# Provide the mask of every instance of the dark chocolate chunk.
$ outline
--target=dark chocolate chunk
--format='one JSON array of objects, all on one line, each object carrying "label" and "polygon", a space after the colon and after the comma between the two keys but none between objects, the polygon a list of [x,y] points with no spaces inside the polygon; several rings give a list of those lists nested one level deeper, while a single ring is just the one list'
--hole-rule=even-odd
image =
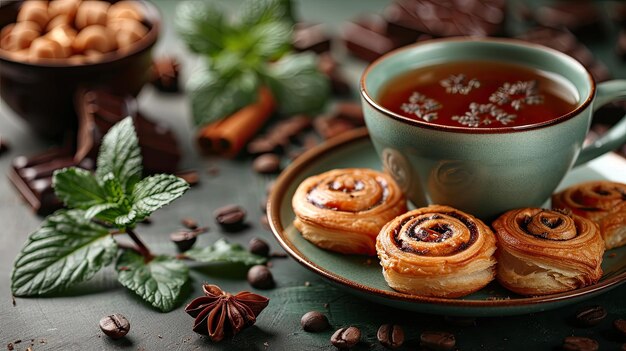
[{"label": "dark chocolate chunk", "polygon": [[154,60],[152,66],[150,83],[162,92],[174,93],[179,91],[179,74],[180,66],[177,60],[171,57],[161,57]]},{"label": "dark chocolate chunk", "polygon": [[320,54],[318,64],[318,69],[329,79],[331,87],[332,92],[337,95],[343,96],[349,94],[351,90],[350,85],[346,81],[343,75],[339,70],[339,66],[337,62],[333,57],[331,53],[328,52]]},{"label": "dark chocolate chunk", "polygon": [[539,24],[547,27],[560,28],[566,28],[577,36],[586,37],[597,36],[604,33],[604,28],[602,24],[602,16],[597,5],[592,1],[577,1],[558,2],[538,8],[535,15],[536,20]]},{"label": "dark chocolate chunk", "polygon": [[293,36],[293,46],[296,51],[312,51],[319,54],[329,51],[331,46],[331,38],[324,24],[298,23],[295,26]]}]

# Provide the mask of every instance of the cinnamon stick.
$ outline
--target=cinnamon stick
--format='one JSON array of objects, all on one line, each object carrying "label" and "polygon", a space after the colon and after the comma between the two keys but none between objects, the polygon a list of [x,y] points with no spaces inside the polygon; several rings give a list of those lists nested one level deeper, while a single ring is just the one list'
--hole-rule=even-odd
[{"label": "cinnamon stick", "polygon": [[202,128],[197,135],[198,144],[202,152],[216,154],[228,157],[235,157],[247,143],[258,131],[268,119],[275,110],[275,102],[268,88],[261,88],[259,91],[259,98],[255,103],[248,105],[229,116],[219,121],[210,124]]}]

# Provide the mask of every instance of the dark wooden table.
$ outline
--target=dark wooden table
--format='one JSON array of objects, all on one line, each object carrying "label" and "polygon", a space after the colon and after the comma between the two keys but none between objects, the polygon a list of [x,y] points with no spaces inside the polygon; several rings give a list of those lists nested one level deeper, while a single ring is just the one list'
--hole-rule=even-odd
[{"label": "dark wooden table", "polygon": [[[363,338],[357,349],[382,350],[375,337],[378,326],[383,323],[396,323],[404,325],[408,341],[406,349],[417,349],[420,331],[429,330],[446,330],[456,334],[458,348],[462,350],[540,350],[557,348],[565,336],[573,335],[593,337],[601,343],[602,349],[618,349],[622,343],[612,330],[611,321],[619,317],[626,318],[626,286],[622,286],[584,303],[552,311],[522,316],[477,319],[477,326],[452,326],[441,316],[419,314],[388,308],[347,295],[289,259],[274,259],[272,270],[278,285],[274,290],[255,291],[271,298],[270,306],[260,315],[256,325],[230,340],[215,344],[191,331],[193,319],[183,312],[183,305],[201,293],[201,283],[208,282],[219,285],[228,291],[255,290],[245,281],[245,270],[228,270],[218,266],[205,266],[192,269],[192,283],[179,308],[169,313],[157,312],[120,285],[112,268],[105,269],[90,281],[57,296],[42,298],[19,298],[13,303],[10,291],[10,274],[14,258],[30,232],[36,229],[42,218],[33,215],[12,187],[5,176],[0,178],[0,341],[0,349],[12,342],[17,350],[79,350],[186,350],[209,349],[250,350],[333,350],[329,340],[332,330],[317,334],[302,332],[299,323],[300,317],[309,310],[318,310],[327,314],[334,328],[354,324],[363,330]],[[181,217],[191,217],[211,227],[210,233],[200,237],[198,245],[206,245],[221,237],[246,245],[249,239],[255,236],[268,240],[274,251],[282,251],[271,234],[257,222],[262,214],[260,204],[265,192],[265,186],[272,177],[258,175],[251,171],[249,159],[227,160],[199,157],[192,144],[189,107],[183,95],[165,96],[148,87],[140,95],[140,106],[147,116],[167,122],[174,127],[185,152],[184,167],[199,169],[202,176],[201,183],[172,205],[155,213],[152,225],[141,225],[138,230],[154,251],[174,253],[174,247],[169,243],[168,234],[179,228]],[[40,152],[50,145],[36,138],[16,115],[0,102],[0,134],[11,142],[12,150],[0,157],[0,174],[6,175],[13,157]],[[299,14],[306,20],[330,23],[334,29],[341,20],[363,13],[380,11],[385,4],[374,0],[346,1],[318,0],[299,3]],[[175,54],[183,60],[186,76],[194,61],[174,34],[171,24],[176,0],[157,0],[165,18],[165,28],[156,52]],[[224,234],[215,226],[211,213],[214,209],[228,203],[242,204],[248,211],[250,228],[239,234]],[[131,331],[125,339],[114,341],[100,333],[98,322],[101,317],[114,312],[124,313],[131,322]],[[595,304],[605,306],[610,314],[599,326],[584,329],[576,327],[568,321],[579,307]],[[625,71],[611,54],[608,39],[592,48],[605,57],[613,72]],[[348,76],[356,79],[365,64],[347,57],[344,67]],[[217,167],[220,174],[212,175],[205,171],[209,167]],[[225,2],[225,7],[236,7],[240,1]]]}]

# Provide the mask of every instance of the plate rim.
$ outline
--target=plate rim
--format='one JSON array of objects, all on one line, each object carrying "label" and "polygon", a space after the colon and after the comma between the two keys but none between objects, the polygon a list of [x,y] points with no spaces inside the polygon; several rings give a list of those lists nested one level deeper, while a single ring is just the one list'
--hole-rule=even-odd
[{"label": "plate rim", "polygon": [[595,293],[613,287],[618,284],[623,283],[626,279],[626,271],[598,283],[578,289],[556,294],[510,299],[476,300],[450,299],[407,294],[395,291],[383,290],[355,282],[333,272],[321,267],[309,259],[288,239],[280,220],[280,202],[284,197],[288,186],[307,167],[321,156],[336,149],[369,139],[369,134],[366,127],[346,132],[323,143],[305,152],[283,171],[278,177],[269,196],[267,207],[267,213],[271,230],[273,234],[285,251],[300,264],[311,271],[335,283],[347,288],[357,290],[361,293],[368,294],[391,300],[414,303],[438,305],[449,307],[453,306],[470,307],[520,307],[528,305],[555,303]]}]

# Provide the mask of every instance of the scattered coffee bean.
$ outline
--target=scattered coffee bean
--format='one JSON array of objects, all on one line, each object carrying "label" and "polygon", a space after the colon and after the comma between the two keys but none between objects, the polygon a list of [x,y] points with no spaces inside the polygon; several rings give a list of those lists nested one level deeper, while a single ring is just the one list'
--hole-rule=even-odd
[{"label": "scattered coffee bean", "polygon": [[257,137],[248,143],[246,147],[248,154],[256,156],[261,155],[267,153],[279,153],[283,151],[283,148],[281,144],[277,143],[272,139],[265,137]]},{"label": "scattered coffee bean", "polygon": [[13,351],[15,349],[13,343],[8,343],[7,346],[7,350],[9,351]]},{"label": "scattered coffee bean", "polygon": [[187,182],[190,186],[194,186],[198,184],[200,182],[200,178],[199,173],[195,170],[190,170],[186,171],[182,171],[176,172],[176,174],[175,175],[181,178]]},{"label": "scattered coffee bean", "polygon": [[626,320],[622,319],[615,319],[613,323],[614,328],[624,337],[626,337]]},{"label": "scattered coffee bean", "polygon": [[377,334],[378,341],[386,348],[394,349],[398,348],[402,346],[404,342],[404,331],[402,327],[398,325],[384,324],[379,327]]},{"label": "scattered coffee bean", "polygon": [[187,231],[183,230],[170,234],[170,240],[177,246],[178,252],[184,252],[192,248],[195,243],[197,239],[197,233],[193,231]]},{"label": "scattered coffee bean", "polygon": [[477,326],[477,322],[476,318],[471,317],[459,316],[445,316],[444,318],[445,322],[450,324],[452,325],[464,327],[473,327]]},{"label": "scattered coffee bean", "polygon": [[452,334],[447,332],[431,331],[424,331],[420,336],[420,346],[433,350],[439,350],[443,351],[450,350],[454,347],[456,343],[455,336]]},{"label": "scattered coffee bean", "polygon": [[226,231],[234,231],[242,229],[244,225],[244,221],[246,216],[246,211],[241,207],[237,205],[228,205],[223,207],[216,209],[213,214],[217,223]]},{"label": "scattered coffee bean", "polygon": [[328,329],[330,326],[328,319],[325,315],[317,311],[311,311],[304,314],[301,318],[301,325],[303,330],[308,332],[312,332],[314,333],[323,331]]},{"label": "scattered coffee bean", "polygon": [[268,244],[263,240],[259,238],[252,238],[249,243],[249,251],[254,254],[265,257],[269,257],[270,248]]},{"label": "scattered coffee bean", "polygon": [[269,289],[274,288],[275,284],[272,273],[266,266],[262,265],[255,265],[249,269],[247,276],[248,281],[250,285],[256,288],[261,289]]},{"label": "scattered coffee bean", "polygon": [[192,218],[186,217],[181,220],[181,224],[185,227],[189,229],[194,230],[198,228],[198,222]]},{"label": "scattered coffee bean", "polygon": [[346,349],[354,347],[360,340],[361,336],[361,331],[357,327],[351,326],[349,327],[344,327],[337,330],[331,337],[331,343],[336,347],[342,349]]},{"label": "scattered coffee bean", "polygon": [[566,351],[595,351],[599,349],[599,345],[597,341],[586,337],[568,336],[563,341],[562,349]]},{"label": "scattered coffee bean", "polygon": [[262,174],[269,174],[278,173],[280,170],[280,158],[276,154],[268,153],[269,154],[264,154],[256,158],[253,162],[253,168],[255,172]]},{"label": "scattered coffee bean", "polygon": [[607,311],[601,306],[590,306],[584,308],[580,310],[576,313],[575,318],[578,324],[582,326],[594,326],[600,323],[607,315]]},{"label": "scattered coffee bean", "polygon": [[128,333],[130,328],[130,324],[126,317],[120,314],[117,313],[104,317],[100,320],[99,325],[104,334],[108,336],[113,339],[118,339],[124,337]]}]

